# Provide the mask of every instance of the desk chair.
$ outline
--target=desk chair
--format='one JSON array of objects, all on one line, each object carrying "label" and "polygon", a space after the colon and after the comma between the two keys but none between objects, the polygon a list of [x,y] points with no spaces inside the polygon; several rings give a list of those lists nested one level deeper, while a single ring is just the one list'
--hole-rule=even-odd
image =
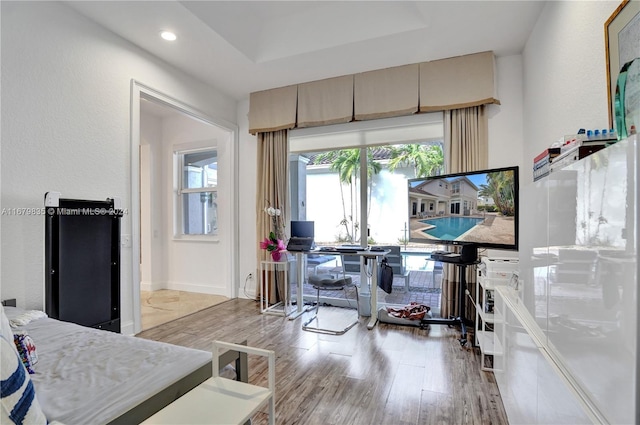
[{"label": "desk chair", "polygon": [[[356,305],[358,301],[357,287],[353,283],[351,276],[346,276],[344,266],[340,272],[329,274],[316,274],[308,276],[308,283],[312,285],[317,290],[317,295],[316,306],[312,309],[315,311],[314,316],[303,323],[302,329],[306,331],[314,332],[333,335],[342,335],[358,323],[359,316],[359,307],[357,304],[355,319],[342,329],[338,330],[309,326],[312,322],[317,321],[320,307],[320,291],[325,290],[330,291],[341,290],[345,291],[345,300],[346,298],[346,287],[352,287],[356,288]],[[340,262],[344,265],[344,259]]]}]

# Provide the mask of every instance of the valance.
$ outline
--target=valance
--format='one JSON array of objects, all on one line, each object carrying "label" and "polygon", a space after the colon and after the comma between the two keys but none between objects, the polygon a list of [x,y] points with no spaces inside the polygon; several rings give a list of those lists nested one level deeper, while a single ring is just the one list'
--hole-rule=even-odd
[{"label": "valance", "polygon": [[348,122],[352,120],[353,116],[353,84],[354,77],[350,75],[333,78],[301,84],[298,85],[298,119],[297,128],[328,125]]},{"label": "valance", "polygon": [[286,129],[290,129],[296,127],[297,101],[297,95],[298,86],[294,85],[285,87],[250,93],[249,130],[252,135],[258,132],[269,132]]},{"label": "valance", "polygon": [[420,64],[420,111],[424,112],[457,109],[499,102],[495,97],[494,72],[494,56],[492,52],[484,52],[475,54],[427,62]]},{"label": "valance", "polygon": [[251,93],[249,112],[249,130],[251,134],[276,130],[318,126],[415,114],[421,112],[452,110],[492,103],[499,104],[495,94],[494,70],[495,64],[494,54],[490,51],[457,57],[395,67],[332,78],[269,90]]},{"label": "valance", "polygon": [[413,114],[418,111],[418,90],[419,64],[415,64],[355,74],[354,101],[354,120],[363,120],[376,119]]}]

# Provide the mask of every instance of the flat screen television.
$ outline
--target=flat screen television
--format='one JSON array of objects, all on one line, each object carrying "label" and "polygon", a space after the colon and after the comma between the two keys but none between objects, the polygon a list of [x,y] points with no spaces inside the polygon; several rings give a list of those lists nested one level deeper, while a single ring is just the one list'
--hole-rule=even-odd
[{"label": "flat screen television", "polygon": [[408,198],[410,233],[410,242],[420,243],[454,245],[461,245],[475,251],[479,248],[488,248],[510,250],[518,250],[518,198],[519,188],[518,177],[519,171],[517,166],[418,178],[408,180]]}]

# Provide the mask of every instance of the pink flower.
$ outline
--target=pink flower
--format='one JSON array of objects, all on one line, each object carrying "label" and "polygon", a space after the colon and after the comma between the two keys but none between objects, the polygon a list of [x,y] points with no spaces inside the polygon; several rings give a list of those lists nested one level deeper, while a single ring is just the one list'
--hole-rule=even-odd
[{"label": "pink flower", "polygon": [[274,261],[280,261],[282,252],[286,251],[286,246],[283,240],[277,239],[274,233],[270,232],[269,236],[260,242],[260,248],[266,250],[271,253],[271,255]]}]

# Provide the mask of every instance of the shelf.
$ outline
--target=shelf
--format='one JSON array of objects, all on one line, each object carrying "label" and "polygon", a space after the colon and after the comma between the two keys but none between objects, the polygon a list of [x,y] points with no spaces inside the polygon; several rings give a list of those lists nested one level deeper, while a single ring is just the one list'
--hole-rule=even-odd
[{"label": "shelf", "polygon": [[[518,272],[518,260],[513,258],[491,258],[485,257],[477,271],[475,303],[476,310],[475,341],[480,350],[482,370],[492,372],[502,370],[503,366],[503,346],[500,342],[504,336],[504,314],[497,310],[495,292],[501,288],[508,287],[514,273]],[[493,309],[491,313],[484,310],[489,301],[493,302]]]},{"label": "shelf", "polygon": [[508,285],[510,281],[511,275],[507,278],[493,278],[482,276],[477,276],[478,282],[482,287],[489,290],[493,290],[498,286],[503,286]]},{"label": "shelf", "polygon": [[489,324],[500,323],[502,323],[502,317],[493,313],[489,313],[484,311],[482,306],[476,303],[476,307],[479,315],[483,321]]},{"label": "shelf", "polygon": [[502,346],[499,342],[496,343],[494,336],[495,336],[495,332],[479,331],[478,329],[476,337],[483,354],[488,355],[503,355],[503,351]]}]

